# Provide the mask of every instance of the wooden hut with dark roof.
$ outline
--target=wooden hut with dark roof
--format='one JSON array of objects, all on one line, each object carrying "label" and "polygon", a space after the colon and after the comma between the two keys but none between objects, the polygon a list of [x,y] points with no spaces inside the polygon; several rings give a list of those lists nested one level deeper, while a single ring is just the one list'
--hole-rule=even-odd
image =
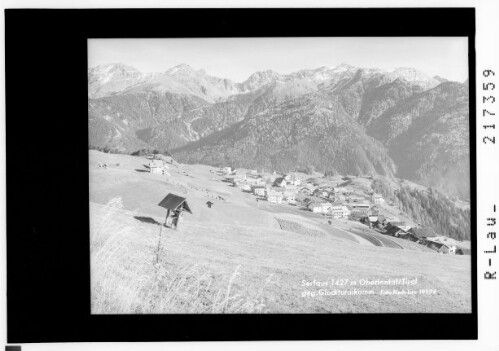
[{"label": "wooden hut with dark roof", "polygon": [[170,193],[157,205],[167,209],[165,221],[166,226],[170,220],[170,225],[177,229],[179,220],[181,217],[184,210],[192,214],[192,212],[185,198],[171,193]]},{"label": "wooden hut with dark roof", "polygon": [[437,234],[432,228],[428,227],[421,227],[417,228],[412,228],[408,231],[419,237],[424,239],[438,236]]},{"label": "wooden hut with dark roof", "polygon": [[388,235],[398,237],[398,236],[407,234],[408,233],[399,227],[399,226],[389,223],[385,228],[387,236]]}]

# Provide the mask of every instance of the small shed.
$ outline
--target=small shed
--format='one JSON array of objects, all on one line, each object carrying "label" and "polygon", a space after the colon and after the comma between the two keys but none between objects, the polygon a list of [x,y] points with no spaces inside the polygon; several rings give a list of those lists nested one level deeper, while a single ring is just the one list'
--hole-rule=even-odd
[{"label": "small shed", "polygon": [[186,211],[192,214],[192,212],[185,198],[171,193],[170,193],[157,205],[167,209],[167,212],[165,220],[165,224],[171,223],[170,224],[177,229],[179,220],[182,215],[183,211]]}]

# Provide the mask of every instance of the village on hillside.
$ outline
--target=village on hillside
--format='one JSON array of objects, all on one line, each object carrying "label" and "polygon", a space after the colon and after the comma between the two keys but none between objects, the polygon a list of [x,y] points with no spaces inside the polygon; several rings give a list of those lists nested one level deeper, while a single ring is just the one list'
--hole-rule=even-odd
[{"label": "village on hillside", "polygon": [[[443,52],[426,51],[429,40],[413,42],[407,51],[407,39],[365,38],[357,44],[335,38],[251,40],[225,38],[210,41],[124,39],[111,43],[97,39],[89,41],[88,100],[89,195],[92,314],[251,313],[469,313],[472,309],[472,273],[473,206],[469,169],[469,72],[453,62],[468,58],[468,42],[461,37],[437,41]],[[414,67],[414,57],[423,53],[443,66]],[[376,58],[358,54],[371,52],[380,42],[384,48]],[[459,59],[453,51],[459,41]],[[341,52],[351,52],[343,61]],[[303,42],[307,50],[297,50]]]},{"label": "village on hillside", "polygon": [[342,219],[359,222],[380,233],[391,236],[412,241],[434,250],[438,253],[464,255],[470,252],[468,248],[457,245],[455,240],[438,235],[430,228],[415,225],[410,219],[403,221],[397,216],[393,215],[395,208],[386,202],[382,195],[362,188],[355,185],[356,176],[342,176],[330,177],[326,180],[320,180],[316,178],[307,178],[306,174],[295,172],[279,176],[275,171],[271,174],[252,170],[233,170],[229,167],[225,167],[217,171],[217,175],[223,176],[225,182],[231,182],[234,187],[238,187],[243,191],[253,193],[257,201],[263,200],[275,203],[301,207],[315,213],[321,214],[327,219]]},{"label": "village on hillside", "polygon": [[[90,150],[90,200],[93,313],[244,313],[375,312],[468,311],[469,242],[441,235],[417,223],[397,204],[374,192],[372,176],[327,176],[317,172],[290,171],[285,174],[246,169],[178,163],[171,155],[145,152],[134,155],[118,154]],[[397,292],[417,294],[408,299],[401,299],[374,289],[368,300],[363,297],[307,298],[309,291],[301,286],[304,281],[336,279],[398,279],[404,277],[417,280],[418,289],[394,288]]]},{"label": "village on hillside", "polygon": [[[419,225],[403,213],[393,204],[386,201],[381,194],[373,192],[368,182],[373,176],[364,177],[352,176],[334,176],[326,177],[320,174],[316,177],[302,172],[293,171],[285,174],[270,173],[263,171],[240,169],[234,169],[230,167],[223,167],[217,170],[209,171],[222,181],[245,192],[254,195],[256,201],[267,201],[271,203],[291,206],[314,213],[322,215],[330,225],[332,219],[360,222],[378,233],[411,241],[443,254],[460,255],[470,255],[469,246],[465,243],[440,235],[430,228]],[[180,165],[170,156],[159,154],[149,154],[149,172],[169,176],[168,165]]]}]

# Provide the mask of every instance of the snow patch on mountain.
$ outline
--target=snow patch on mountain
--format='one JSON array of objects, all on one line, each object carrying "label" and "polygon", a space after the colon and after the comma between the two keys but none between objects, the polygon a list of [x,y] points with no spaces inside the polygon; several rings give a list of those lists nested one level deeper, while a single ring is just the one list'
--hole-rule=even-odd
[{"label": "snow patch on mountain", "polygon": [[387,77],[393,81],[397,79],[402,79],[406,81],[420,86],[425,89],[429,89],[437,86],[440,82],[436,79],[427,75],[420,71],[413,68],[401,67],[387,74]]}]

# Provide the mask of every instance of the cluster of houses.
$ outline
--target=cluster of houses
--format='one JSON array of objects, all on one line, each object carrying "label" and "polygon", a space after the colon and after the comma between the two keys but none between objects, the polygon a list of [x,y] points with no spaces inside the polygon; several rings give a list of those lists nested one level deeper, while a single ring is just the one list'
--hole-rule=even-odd
[{"label": "cluster of houses", "polygon": [[246,172],[240,172],[234,171],[229,167],[224,167],[217,172],[221,175],[225,175],[227,180],[237,187],[244,191],[249,192],[270,202],[281,204],[286,203],[293,205],[297,204],[296,198],[299,195],[307,200],[304,204],[311,212],[323,214],[330,218],[339,219],[344,219],[353,217],[358,219],[368,215],[377,215],[377,210],[371,206],[371,203],[375,205],[384,203],[383,197],[379,194],[372,194],[370,203],[363,195],[347,191],[343,188],[331,186],[322,186],[311,181],[302,181],[295,173],[279,176],[274,172],[273,174],[267,174],[253,170]]},{"label": "cluster of houses", "polygon": [[260,174],[255,171],[251,171],[242,175],[235,175],[233,179],[233,185],[239,187],[244,191],[250,192],[259,197],[267,199],[267,201],[280,204],[284,202],[294,205],[296,205],[296,197],[298,193],[298,186],[302,181],[296,178],[296,176],[286,175],[278,178],[275,174],[269,175],[264,175]]},{"label": "cluster of houses", "polygon": [[365,223],[377,231],[384,234],[418,243],[438,252],[438,253],[460,255],[469,254],[469,250],[452,244],[448,244],[440,242],[441,238],[432,230],[426,227],[410,227],[403,222],[395,221],[388,221],[380,215],[376,222],[367,222]]},{"label": "cluster of houses", "polygon": [[299,190],[304,194],[325,200],[323,201],[312,201],[307,205],[310,211],[327,215],[335,219],[343,219],[347,218],[360,220],[365,217],[376,217],[379,211],[375,206],[384,203],[382,195],[374,193],[370,198],[366,198],[364,194],[360,194],[350,191],[346,191],[345,188],[324,186],[313,189],[314,184],[307,184],[307,186]]},{"label": "cluster of houses", "polygon": [[302,203],[310,212],[322,214],[328,218],[357,220],[375,230],[384,234],[409,240],[426,246],[440,253],[453,254],[467,254],[466,249],[439,242],[433,238],[438,237],[434,232],[419,228],[412,228],[396,218],[387,218],[379,213],[378,206],[384,204],[385,200],[381,194],[374,193],[368,196],[363,193],[357,193],[345,187],[322,185],[315,183],[311,180],[304,181],[299,179],[295,173],[279,176],[275,172],[270,174],[253,170],[245,172],[234,171],[229,167],[221,168],[217,173],[226,177],[226,181],[231,182],[233,186],[238,187],[243,191],[253,194],[259,198],[278,204],[286,203],[296,205],[298,195],[302,195]]}]

